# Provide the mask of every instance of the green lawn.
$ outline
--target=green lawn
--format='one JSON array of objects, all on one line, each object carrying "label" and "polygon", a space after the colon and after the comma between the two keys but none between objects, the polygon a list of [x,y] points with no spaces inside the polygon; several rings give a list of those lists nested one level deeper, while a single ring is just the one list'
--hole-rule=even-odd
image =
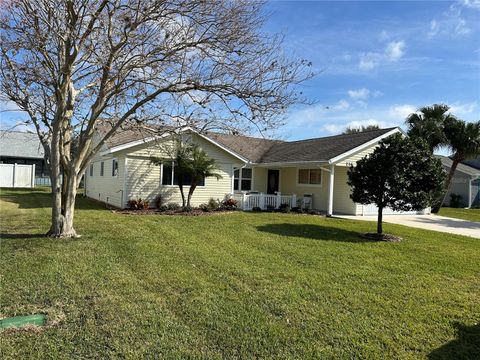
[{"label": "green lawn", "polygon": [[375,223],[322,218],[314,216],[265,213],[238,213],[196,217],[116,214],[82,198],[78,200],[76,227],[82,238],[67,240],[46,239],[39,235],[47,230],[49,219],[49,194],[41,191],[2,191],[0,197],[1,244],[0,251],[0,310],[2,317],[46,311],[58,324],[37,332],[0,332],[0,359],[53,358],[209,358],[298,358],[429,358],[472,359],[480,354],[480,240],[385,224],[386,231],[405,237],[402,243],[365,242],[356,234],[374,230]]},{"label": "green lawn", "polygon": [[462,219],[472,221],[480,222],[480,209],[472,209],[456,208],[442,207],[440,210],[439,215],[454,218]]}]

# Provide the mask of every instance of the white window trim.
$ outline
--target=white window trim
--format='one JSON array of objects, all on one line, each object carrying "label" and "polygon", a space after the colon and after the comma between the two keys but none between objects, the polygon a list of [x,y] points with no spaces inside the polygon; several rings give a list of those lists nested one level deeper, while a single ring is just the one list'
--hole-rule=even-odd
[{"label": "white window trim", "polygon": [[[296,171],[296,184],[297,186],[312,187],[320,188],[323,186],[324,180],[324,170],[320,168],[315,168],[310,167],[306,168],[297,168]],[[301,170],[320,170],[320,184],[309,184],[299,183],[299,171]],[[310,180],[310,175],[309,178]]]},{"label": "white window trim", "polygon": [[[178,188],[178,185],[173,184],[174,178],[174,169],[175,167],[173,159],[172,162],[172,167],[171,180],[172,184],[166,185],[163,184],[163,178],[164,166],[163,162],[161,163],[160,172],[160,184],[162,187],[177,188]],[[207,181],[208,177],[205,177],[204,185],[198,185],[195,187],[200,188],[205,188],[207,184]],[[182,185],[185,187],[189,186],[191,185]]]},{"label": "white window trim", "polygon": [[[254,169],[253,167],[251,168],[249,166],[248,169],[252,169],[251,170],[251,178],[245,178],[245,180],[249,180],[251,181],[251,185],[249,190],[241,190],[241,183],[243,179],[242,175],[243,173],[242,169],[247,168],[248,167],[239,167],[241,168],[234,168],[233,171],[233,188],[234,192],[240,193],[245,192],[254,191]],[[239,188],[240,189],[236,190],[234,185],[235,175],[235,170],[239,170],[239,176],[238,180]]]},{"label": "white window trim", "polygon": [[[112,177],[117,178],[119,174],[119,162],[117,158],[112,158],[111,161],[112,167],[111,171]],[[117,164],[117,171],[115,175],[113,175],[114,168],[113,164],[114,160]]]}]

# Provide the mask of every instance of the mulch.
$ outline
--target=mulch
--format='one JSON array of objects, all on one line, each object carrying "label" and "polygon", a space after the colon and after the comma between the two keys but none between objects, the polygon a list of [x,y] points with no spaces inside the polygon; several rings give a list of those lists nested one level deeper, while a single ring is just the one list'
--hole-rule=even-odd
[{"label": "mulch", "polygon": [[224,214],[232,213],[235,212],[231,210],[221,211],[215,211],[207,212],[200,209],[194,209],[190,211],[172,210],[163,211],[159,211],[156,209],[152,209],[132,210],[126,209],[124,210],[113,210],[113,212],[126,215],[160,215],[175,216],[173,215],[180,216],[208,216]]}]

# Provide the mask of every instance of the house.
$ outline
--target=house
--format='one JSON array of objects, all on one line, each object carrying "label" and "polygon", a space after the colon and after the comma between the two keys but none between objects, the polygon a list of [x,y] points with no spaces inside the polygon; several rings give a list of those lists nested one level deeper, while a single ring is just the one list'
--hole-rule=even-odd
[{"label": "house", "polygon": [[14,131],[0,131],[0,164],[35,165],[35,185],[50,185],[49,170],[44,158],[44,150],[37,135],[33,133]]},{"label": "house", "polygon": [[[443,205],[448,206],[450,205],[451,194],[461,195],[460,202],[461,206],[469,208],[471,207],[480,205],[480,170],[468,164],[466,161],[458,164],[453,177],[451,186],[444,201]],[[452,164],[452,160],[445,156],[439,156],[446,171],[449,172]]]},{"label": "house", "polygon": [[[350,200],[350,188],[347,183],[347,168],[358,160],[371,153],[381,140],[402,130],[396,127],[350,134],[295,141],[284,141],[208,132],[200,133],[187,128],[181,131],[183,141],[192,141],[205,150],[220,166],[222,179],[208,178],[196,189],[192,199],[193,205],[205,204],[210,198],[219,199],[231,196],[238,200],[242,209],[277,207],[281,204],[314,208],[332,214],[372,215],[378,213],[374,205],[363,206]],[[169,133],[159,136],[146,136],[135,130],[123,130],[108,140],[98,155],[91,163],[86,172],[86,196],[120,208],[126,207],[128,199],[141,198],[153,201],[158,194],[162,194],[165,202],[181,202],[176,180],[173,158],[158,166],[151,163],[150,156],[168,157],[166,149],[172,146],[172,137]],[[389,209],[384,209],[384,214],[395,213]]]}]

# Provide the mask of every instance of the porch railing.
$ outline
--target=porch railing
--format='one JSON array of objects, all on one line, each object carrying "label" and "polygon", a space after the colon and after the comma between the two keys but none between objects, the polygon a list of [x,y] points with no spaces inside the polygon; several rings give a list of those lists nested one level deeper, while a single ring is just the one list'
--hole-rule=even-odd
[{"label": "porch railing", "polygon": [[255,208],[259,208],[263,210],[272,209],[278,209],[282,204],[286,204],[292,208],[297,206],[297,198],[296,194],[288,195],[282,195],[281,193],[273,194],[266,194],[262,193],[254,194],[249,194],[245,193],[239,194],[238,193],[231,196],[238,202],[238,207],[244,210],[251,210]]}]

